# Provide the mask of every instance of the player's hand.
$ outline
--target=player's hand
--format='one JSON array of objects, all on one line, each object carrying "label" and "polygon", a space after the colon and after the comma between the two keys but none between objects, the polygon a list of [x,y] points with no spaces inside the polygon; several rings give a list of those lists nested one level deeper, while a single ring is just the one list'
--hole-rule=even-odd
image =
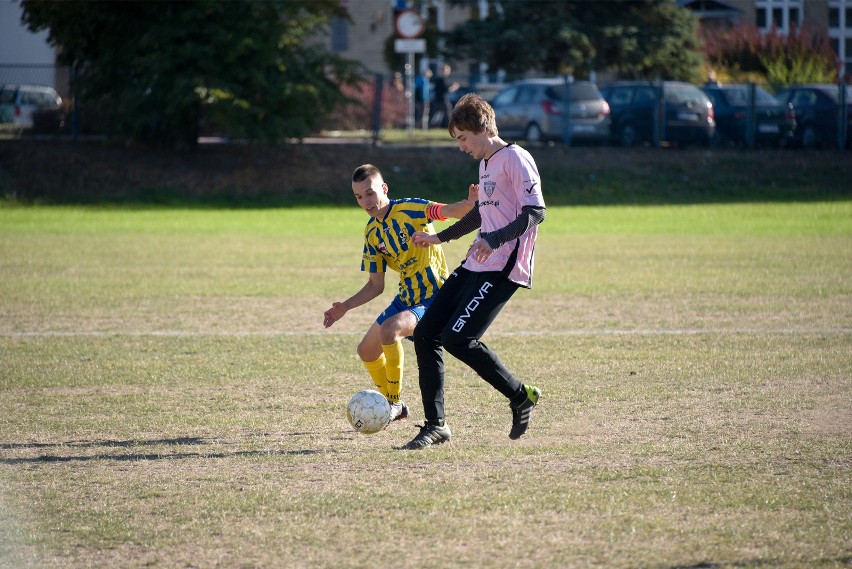
[{"label": "player's hand", "polygon": [[415,245],[419,247],[428,247],[431,245],[435,245],[440,244],[440,240],[436,235],[424,232],[418,232],[413,233],[412,240]]},{"label": "player's hand", "polygon": [[493,250],[484,239],[477,239],[470,247],[468,251],[468,256],[473,258],[479,262],[485,262],[493,254]]},{"label": "player's hand", "polygon": [[343,317],[347,311],[343,304],[339,302],[334,302],[331,308],[324,312],[324,318],[323,323],[324,327],[328,328],[334,323]]},{"label": "player's hand", "polygon": [[469,189],[468,198],[467,198],[471,205],[471,206],[475,205],[475,204],[478,199],[479,184],[470,184]]}]

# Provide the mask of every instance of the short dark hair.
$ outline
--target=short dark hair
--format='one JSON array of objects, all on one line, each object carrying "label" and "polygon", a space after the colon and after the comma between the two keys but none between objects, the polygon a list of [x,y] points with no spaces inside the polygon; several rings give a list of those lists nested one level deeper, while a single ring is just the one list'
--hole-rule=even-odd
[{"label": "short dark hair", "polygon": [[363,164],[355,169],[352,175],[352,182],[360,182],[377,175],[381,176],[380,170],[375,166],[371,164]]}]

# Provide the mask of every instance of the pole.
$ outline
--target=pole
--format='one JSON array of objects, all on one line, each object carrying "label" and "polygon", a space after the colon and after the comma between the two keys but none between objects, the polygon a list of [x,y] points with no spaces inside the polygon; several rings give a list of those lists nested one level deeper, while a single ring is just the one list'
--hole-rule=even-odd
[{"label": "pole", "polygon": [[746,141],[748,149],[753,149],[755,145],[757,124],[756,123],[756,84],[750,81],[748,91],[749,95],[748,114],[746,124],[747,131],[746,134]]},{"label": "pole", "polygon": [[407,130],[410,137],[413,133],[415,118],[415,102],[413,94],[415,55],[413,51],[409,51],[407,55],[407,62],[405,66],[406,86],[405,96],[408,103],[408,116],[406,122]]},{"label": "pole", "polygon": [[563,78],[563,114],[562,129],[563,141],[567,146],[571,145],[572,132],[571,117],[571,84],[573,81],[573,75],[565,75]]},{"label": "pole", "polygon": [[847,131],[848,123],[848,112],[847,87],[845,83],[840,81],[838,85],[839,93],[838,99],[840,104],[839,109],[840,110],[838,118],[838,146],[842,151],[846,147],[848,138],[850,133]]},{"label": "pole", "polygon": [[383,89],[383,78],[382,74],[376,74],[375,77],[373,113],[372,121],[373,137],[373,146],[377,146],[379,141],[381,125],[382,95]]}]

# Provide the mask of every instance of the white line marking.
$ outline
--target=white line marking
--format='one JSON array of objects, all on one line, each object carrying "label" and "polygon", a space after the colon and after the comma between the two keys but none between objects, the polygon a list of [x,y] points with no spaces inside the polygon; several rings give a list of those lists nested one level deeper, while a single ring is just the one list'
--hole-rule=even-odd
[{"label": "white line marking", "polygon": [[[710,335],[733,334],[805,335],[822,334],[838,335],[852,334],[852,328],[709,328],[687,329],[577,329],[542,331],[488,332],[490,337],[536,336],[641,336],[664,335]],[[352,336],[360,332],[343,333],[278,330],[219,332],[154,330],[152,331],[40,331],[18,332],[0,332],[0,338],[96,337],[229,337],[318,336]]]}]

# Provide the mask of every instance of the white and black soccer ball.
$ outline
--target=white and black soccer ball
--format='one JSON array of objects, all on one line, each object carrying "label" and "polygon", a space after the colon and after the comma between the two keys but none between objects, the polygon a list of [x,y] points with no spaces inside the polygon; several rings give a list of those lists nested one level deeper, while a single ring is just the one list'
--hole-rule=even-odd
[{"label": "white and black soccer ball", "polygon": [[363,434],[373,434],[382,430],[387,426],[391,418],[391,409],[388,400],[379,391],[367,389],[358,392],[352,396],[348,403],[347,416],[350,423],[355,430]]}]

